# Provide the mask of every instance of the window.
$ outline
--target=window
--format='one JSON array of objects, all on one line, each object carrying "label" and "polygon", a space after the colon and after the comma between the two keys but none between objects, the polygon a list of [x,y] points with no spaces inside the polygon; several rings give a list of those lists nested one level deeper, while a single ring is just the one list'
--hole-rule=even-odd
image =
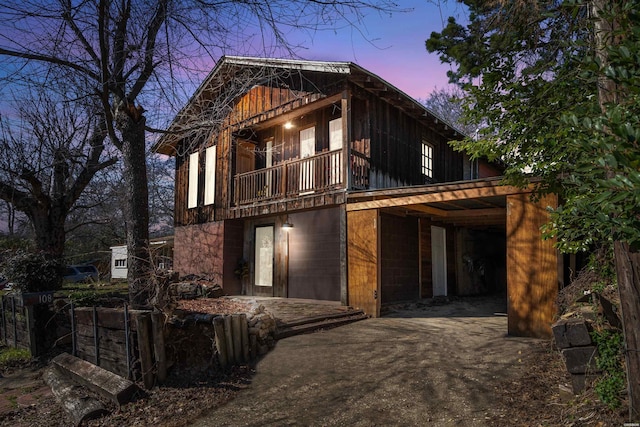
[{"label": "window", "polygon": [[331,151],[341,149],[343,145],[342,124],[342,118],[337,118],[329,122],[329,150]]},{"label": "window", "polygon": [[189,159],[188,184],[188,193],[187,208],[193,208],[197,207],[198,203],[198,190],[199,168],[199,152],[194,153],[190,154]]},{"label": "window", "polygon": [[422,156],[421,169],[422,175],[428,178],[433,178],[433,146],[424,141],[422,143]]},{"label": "window", "polygon": [[215,199],[216,168],[216,151],[217,146],[210,146],[205,151],[205,185],[204,204],[209,205],[214,203]]},{"label": "window", "polygon": [[127,266],[127,260],[125,259],[116,259],[115,258],[114,263],[115,268],[126,268]]}]

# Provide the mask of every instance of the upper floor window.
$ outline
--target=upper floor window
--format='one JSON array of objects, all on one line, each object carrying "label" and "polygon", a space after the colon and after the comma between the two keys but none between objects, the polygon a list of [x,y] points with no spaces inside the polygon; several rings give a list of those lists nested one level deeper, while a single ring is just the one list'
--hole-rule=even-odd
[{"label": "upper floor window", "polygon": [[422,143],[421,170],[422,175],[428,178],[433,178],[433,146],[423,140]]},{"label": "upper floor window", "polygon": [[187,208],[193,208],[197,207],[198,203],[198,191],[199,169],[199,152],[194,153],[190,154],[189,159],[188,182],[188,189]]},{"label": "upper floor window", "polygon": [[[198,151],[189,155],[188,184],[187,206],[189,209],[196,208],[201,201],[204,201],[204,205],[209,205],[214,203],[215,199],[216,173],[216,168],[217,146],[212,146],[204,149],[204,188],[199,188],[200,182],[200,156]],[[200,192],[203,192],[203,197],[200,196]]]},{"label": "upper floor window", "polygon": [[216,162],[217,146],[213,146],[209,147],[205,150],[205,167],[204,200],[204,204],[207,205],[213,204],[215,200],[216,172]]},{"label": "upper floor window", "polygon": [[342,118],[337,118],[329,122],[329,150],[331,151],[335,150],[342,149],[343,144],[342,123]]}]

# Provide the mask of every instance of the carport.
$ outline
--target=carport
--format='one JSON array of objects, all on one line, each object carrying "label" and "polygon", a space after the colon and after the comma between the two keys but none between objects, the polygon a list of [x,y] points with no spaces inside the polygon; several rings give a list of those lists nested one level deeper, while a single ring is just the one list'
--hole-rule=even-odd
[{"label": "carport", "polygon": [[347,207],[348,304],[362,309],[371,316],[379,317],[382,303],[435,296],[471,293],[479,286],[467,277],[471,272],[477,276],[486,274],[486,263],[482,261],[482,255],[497,262],[492,281],[499,281],[503,275],[508,318],[508,334],[519,336],[548,337],[556,311],[555,303],[558,287],[558,255],[551,240],[542,240],[540,228],[548,219],[547,206],[556,207],[557,199],[553,195],[531,200],[531,188],[520,188],[502,184],[499,178],[454,183],[349,193]]}]

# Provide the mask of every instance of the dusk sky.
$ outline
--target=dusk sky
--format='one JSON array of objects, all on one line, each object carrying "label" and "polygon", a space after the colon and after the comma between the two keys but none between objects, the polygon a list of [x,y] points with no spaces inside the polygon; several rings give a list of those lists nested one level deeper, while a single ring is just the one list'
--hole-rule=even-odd
[{"label": "dusk sky", "polygon": [[389,17],[371,13],[366,16],[362,35],[350,27],[336,32],[322,32],[317,34],[312,41],[306,41],[310,49],[299,53],[304,59],[335,61],[351,61],[378,75],[414,98],[427,98],[430,92],[437,88],[441,89],[446,87],[448,66],[441,64],[436,54],[429,54],[424,46],[432,31],[441,31],[449,16],[455,16],[457,20],[464,20],[464,10],[456,1],[422,0],[399,0],[400,7],[414,10],[406,13],[396,13]]}]

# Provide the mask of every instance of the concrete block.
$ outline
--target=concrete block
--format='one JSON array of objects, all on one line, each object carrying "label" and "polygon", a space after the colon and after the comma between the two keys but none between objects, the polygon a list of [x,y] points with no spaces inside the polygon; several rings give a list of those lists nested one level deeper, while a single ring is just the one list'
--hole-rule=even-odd
[{"label": "concrete block", "polygon": [[552,325],[552,330],[554,337],[556,345],[558,348],[562,349],[570,347],[570,344],[566,335],[566,329],[567,319],[562,319]]}]

